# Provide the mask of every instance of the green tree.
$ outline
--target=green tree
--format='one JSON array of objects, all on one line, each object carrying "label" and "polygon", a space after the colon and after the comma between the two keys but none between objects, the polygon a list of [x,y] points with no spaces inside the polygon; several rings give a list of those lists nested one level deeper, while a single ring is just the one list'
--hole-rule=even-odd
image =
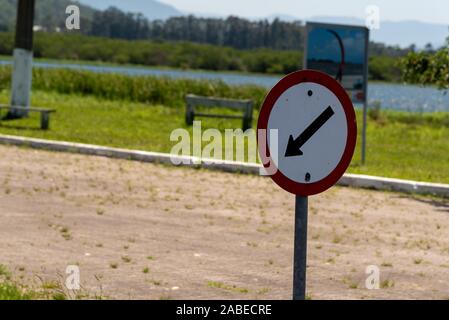
[{"label": "green tree", "polygon": [[407,82],[415,84],[428,85],[436,85],[441,89],[449,89],[449,38],[446,46],[434,52],[428,50],[419,52],[411,52],[402,60],[403,74],[403,79]]}]

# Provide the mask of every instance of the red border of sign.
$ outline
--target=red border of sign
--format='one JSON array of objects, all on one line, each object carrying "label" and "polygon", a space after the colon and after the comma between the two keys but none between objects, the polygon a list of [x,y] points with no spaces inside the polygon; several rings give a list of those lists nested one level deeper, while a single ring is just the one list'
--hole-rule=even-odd
[{"label": "red border of sign", "polygon": [[[296,195],[307,196],[318,194],[328,189],[337,183],[348,167],[352,159],[356,144],[357,134],[357,130],[356,117],[353,105],[348,95],[344,89],[335,79],[324,73],[313,70],[302,70],[290,74],[286,76],[277,83],[268,94],[261,108],[258,123],[258,130],[262,129],[267,130],[268,121],[272,109],[281,95],[292,86],[305,82],[313,82],[324,86],[333,92],[337,97],[342,105],[346,115],[348,131],[346,146],[342,158],[334,170],[326,177],[319,181],[308,184],[299,183],[288,178],[276,168],[276,173],[271,176],[275,183],[285,190]],[[267,141],[268,133],[265,141],[267,152],[265,158],[270,157],[270,152]],[[271,163],[267,163],[263,166],[268,167]],[[261,160],[265,157],[260,153]],[[259,147],[259,153],[261,152]]]}]

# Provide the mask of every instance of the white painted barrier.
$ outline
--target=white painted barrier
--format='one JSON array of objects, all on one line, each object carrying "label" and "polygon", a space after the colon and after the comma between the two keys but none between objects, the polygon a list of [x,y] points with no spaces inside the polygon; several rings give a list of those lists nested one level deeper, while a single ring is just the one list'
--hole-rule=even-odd
[{"label": "white painted barrier", "polygon": [[[116,148],[77,143],[38,139],[16,136],[0,135],[0,144],[20,146],[25,146],[37,149],[42,149],[51,151],[68,152],[137,161],[173,165],[172,158],[184,163],[190,163],[189,166],[222,171],[257,175],[261,166],[257,164],[228,161],[221,161],[218,163],[205,159],[199,164],[194,164],[198,159],[194,157],[189,157],[173,156],[169,154]],[[387,191],[432,195],[449,198],[449,185],[444,184],[420,182],[407,180],[378,177],[365,175],[345,174],[338,183],[338,185],[359,188],[363,188]]]}]

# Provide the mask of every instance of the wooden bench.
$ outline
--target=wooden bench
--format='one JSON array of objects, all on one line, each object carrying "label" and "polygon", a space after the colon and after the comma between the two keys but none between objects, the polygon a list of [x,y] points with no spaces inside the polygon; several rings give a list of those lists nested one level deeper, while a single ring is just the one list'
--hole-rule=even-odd
[{"label": "wooden bench", "polygon": [[[186,125],[192,125],[195,117],[203,117],[222,118],[241,119],[243,120],[242,127],[243,131],[244,131],[252,127],[253,113],[253,102],[250,100],[239,100],[210,97],[198,96],[190,94],[186,96]],[[195,106],[212,107],[224,107],[234,109],[238,109],[243,111],[243,115],[230,115],[216,114],[195,112]]]},{"label": "wooden bench", "polygon": [[19,115],[23,114],[26,116],[28,112],[35,112],[40,113],[40,126],[42,130],[46,130],[49,129],[50,115],[52,113],[57,111],[53,109],[47,109],[31,107],[24,107],[12,106],[0,105],[0,109],[6,109],[14,112],[11,114],[18,114],[17,118],[18,118],[22,117]]}]

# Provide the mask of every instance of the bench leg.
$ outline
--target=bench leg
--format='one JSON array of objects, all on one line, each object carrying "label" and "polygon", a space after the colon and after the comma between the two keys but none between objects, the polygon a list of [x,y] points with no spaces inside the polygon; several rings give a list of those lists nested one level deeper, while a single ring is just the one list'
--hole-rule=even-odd
[{"label": "bench leg", "polygon": [[242,129],[244,133],[247,129],[249,129],[248,125],[248,121],[246,116],[244,116],[243,118]]},{"label": "bench leg", "polygon": [[252,107],[252,103],[248,103],[248,105],[247,105],[244,113],[243,120],[242,128],[244,132],[252,127],[252,112],[253,114]]},{"label": "bench leg", "polygon": [[48,112],[42,112],[41,115],[41,129],[44,130],[48,130],[49,126],[49,118],[50,116]]},{"label": "bench leg", "polygon": [[193,125],[194,119],[194,111],[192,106],[188,104],[187,103],[186,112],[186,124],[190,126]]}]

